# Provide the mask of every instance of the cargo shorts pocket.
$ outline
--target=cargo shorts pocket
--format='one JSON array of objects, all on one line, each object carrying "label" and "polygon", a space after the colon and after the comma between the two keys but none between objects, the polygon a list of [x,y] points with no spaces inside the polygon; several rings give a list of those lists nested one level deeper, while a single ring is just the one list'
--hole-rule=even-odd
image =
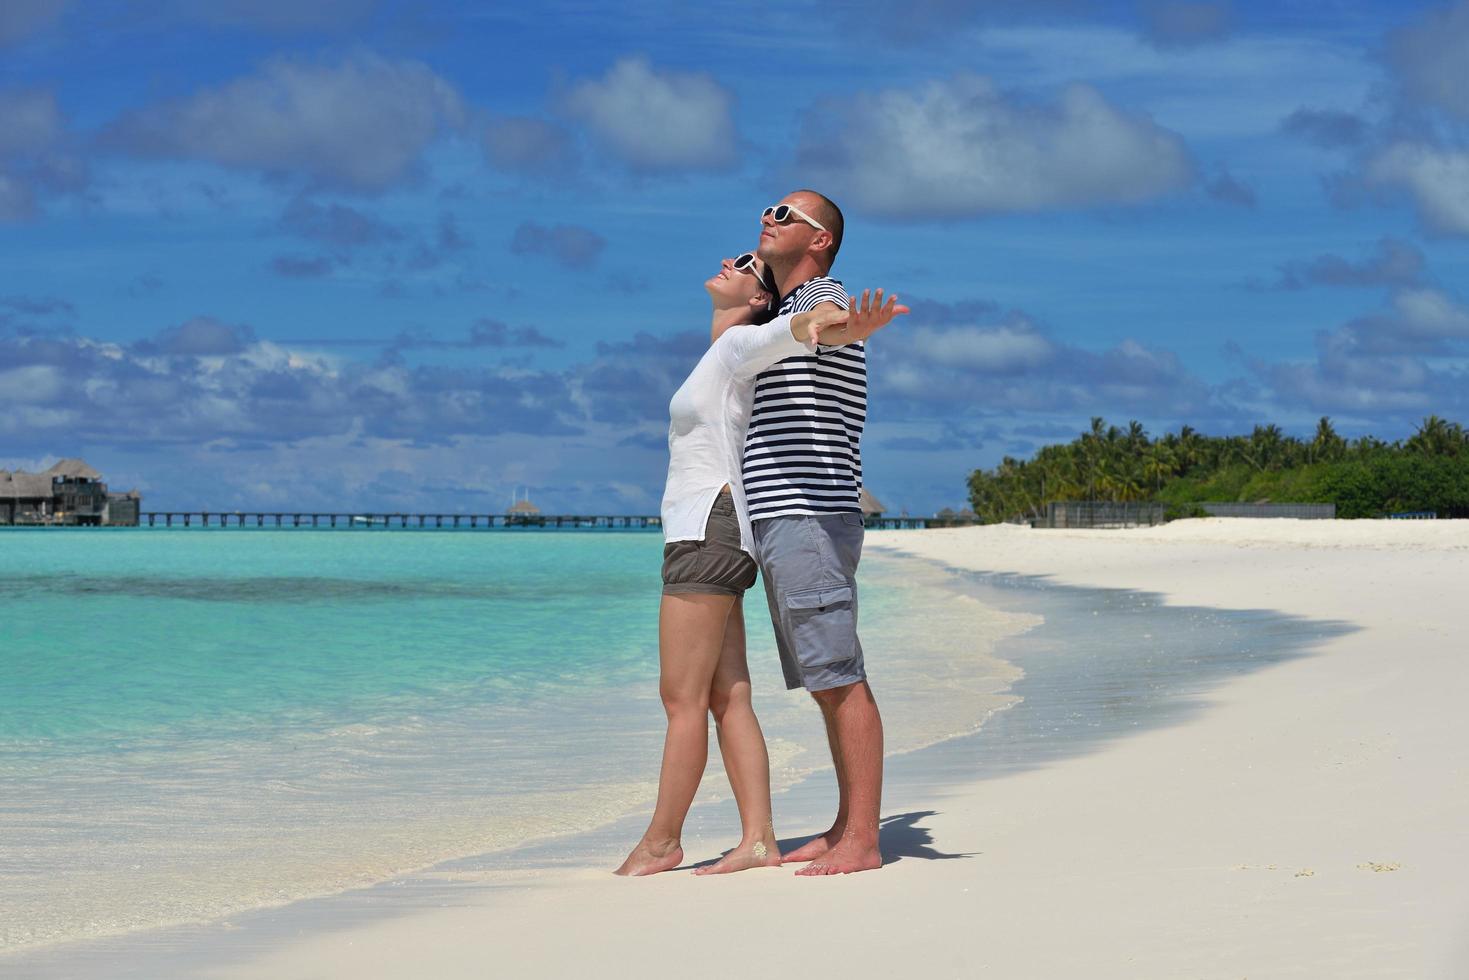
[{"label": "cargo shorts pocket", "polygon": [[840,585],[788,593],[785,602],[797,659],[804,670],[850,660],[856,656],[856,628],[852,586]]}]

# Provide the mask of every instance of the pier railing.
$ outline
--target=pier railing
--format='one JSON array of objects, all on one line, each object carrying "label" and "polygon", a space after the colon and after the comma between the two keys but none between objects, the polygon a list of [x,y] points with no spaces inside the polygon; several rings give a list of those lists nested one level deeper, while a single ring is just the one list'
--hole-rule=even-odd
[{"label": "pier railing", "polygon": [[561,528],[572,527],[595,528],[661,528],[661,519],[656,516],[612,515],[449,514],[388,512],[269,512],[159,511],[141,513],[140,524],[151,527],[217,527],[324,528],[351,529],[421,528]]},{"label": "pier railing", "polygon": [[[373,529],[438,528],[460,529],[549,528],[661,529],[660,516],[627,515],[446,514],[389,512],[197,511],[152,511],[139,514],[139,524],[146,527],[223,528],[227,527],[258,528]],[[866,518],[866,527],[874,529],[921,529],[930,526],[932,518],[901,516],[892,517],[873,516]]]}]

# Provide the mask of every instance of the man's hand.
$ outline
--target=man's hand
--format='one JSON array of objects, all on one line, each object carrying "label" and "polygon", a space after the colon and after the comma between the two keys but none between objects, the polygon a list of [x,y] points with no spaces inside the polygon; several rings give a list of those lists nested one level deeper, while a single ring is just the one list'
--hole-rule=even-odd
[{"label": "man's hand", "polygon": [[[818,342],[825,346],[838,346],[865,340],[876,332],[889,324],[896,316],[910,313],[909,307],[897,304],[898,296],[894,294],[883,300],[884,291],[880,288],[874,292],[864,289],[860,301],[855,297],[850,297],[848,310],[842,311],[845,318],[835,319],[818,329],[820,336]],[[812,313],[840,309],[833,305],[824,304]]]},{"label": "man's hand", "polygon": [[883,301],[884,291],[879,288],[869,298],[869,291],[864,289],[860,307],[855,297],[850,298],[850,317],[847,326],[847,331],[850,335],[848,342],[864,340],[872,334],[886,326],[897,316],[909,313],[909,307],[897,304],[898,294],[893,294]]}]

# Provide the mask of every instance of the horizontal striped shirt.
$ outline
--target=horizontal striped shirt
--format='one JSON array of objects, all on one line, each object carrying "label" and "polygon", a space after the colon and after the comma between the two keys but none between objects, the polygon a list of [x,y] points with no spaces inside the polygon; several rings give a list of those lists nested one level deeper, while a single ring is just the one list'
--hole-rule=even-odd
[{"label": "horizontal striped shirt", "polygon": [[813,349],[793,338],[788,315],[761,325],[739,325],[728,328],[708,349],[670,402],[669,465],[661,512],[665,542],[703,541],[711,509],[725,485],[729,486],[740,530],[741,549],[753,554],[753,539],[740,474],[745,435],[757,374],[788,356]]},{"label": "horizontal striped shirt", "polygon": [[[862,342],[786,358],[758,375],[742,464],[743,483],[751,521],[791,515],[816,515],[843,512],[860,512],[859,495],[862,482],[860,440],[865,422],[867,397],[865,348]],[[837,280],[819,276],[797,287],[781,301],[780,314],[807,312],[825,301],[848,307],[848,297]]]}]

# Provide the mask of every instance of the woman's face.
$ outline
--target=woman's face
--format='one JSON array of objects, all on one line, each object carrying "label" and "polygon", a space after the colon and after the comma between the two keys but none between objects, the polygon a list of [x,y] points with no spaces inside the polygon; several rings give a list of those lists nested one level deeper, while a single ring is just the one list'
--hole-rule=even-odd
[{"label": "woman's face", "polygon": [[725,258],[718,273],[705,282],[705,286],[716,306],[724,308],[743,307],[760,308],[768,302],[770,295],[763,285],[760,277],[764,275],[764,262],[756,257],[752,265],[740,270],[734,269],[734,258]]}]

